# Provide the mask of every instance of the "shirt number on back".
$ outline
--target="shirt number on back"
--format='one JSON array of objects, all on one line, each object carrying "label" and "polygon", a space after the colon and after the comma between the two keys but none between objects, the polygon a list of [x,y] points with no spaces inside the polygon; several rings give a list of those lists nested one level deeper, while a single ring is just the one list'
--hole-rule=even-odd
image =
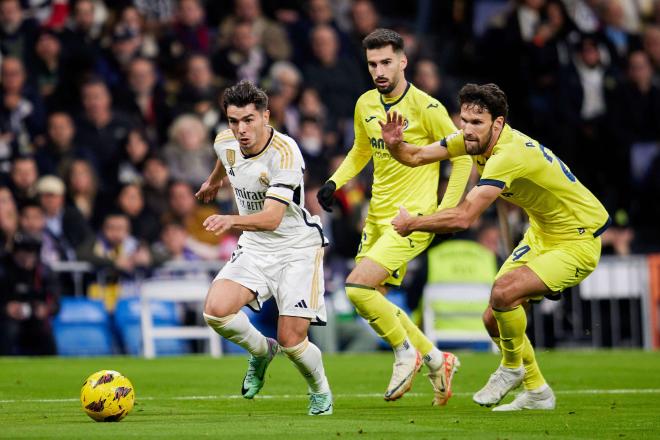
[{"label": "shirt number on back", "polygon": [[[541,151],[544,157],[549,163],[553,163],[553,154],[559,165],[562,171],[568,179],[572,182],[576,182],[576,177],[571,172],[569,168],[553,153],[541,144],[539,144],[540,151]],[[535,146],[532,142],[527,142],[525,145],[532,148]]]}]

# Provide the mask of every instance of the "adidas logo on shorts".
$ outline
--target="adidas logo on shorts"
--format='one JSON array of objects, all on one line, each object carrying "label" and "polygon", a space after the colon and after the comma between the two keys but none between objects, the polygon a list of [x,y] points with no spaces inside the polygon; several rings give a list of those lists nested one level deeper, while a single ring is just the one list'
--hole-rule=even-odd
[{"label": "adidas logo on shorts", "polygon": [[304,300],[302,300],[300,301],[294,305],[294,307],[303,308],[309,308]]}]

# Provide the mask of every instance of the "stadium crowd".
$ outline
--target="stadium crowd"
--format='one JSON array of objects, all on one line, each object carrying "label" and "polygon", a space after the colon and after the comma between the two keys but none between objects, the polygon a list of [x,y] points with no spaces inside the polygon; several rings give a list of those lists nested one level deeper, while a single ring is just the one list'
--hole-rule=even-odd
[{"label": "stadium crowd", "polygon": [[[235,211],[232,192],[225,187],[214,204],[200,205],[193,195],[214,167],[213,139],[227,125],[220,101],[224,88],[246,78],[268,92],[271,125],[297,141],[306,160],[306,207],[321,216],[331,243],[326,259],[328,290],[337,289],[357,249],[370,188],[368,171],[338,191],[336,209],[330,215],[319,208],[315,194],[353,144],[353,108],[358,97],[372,86],[360,40],[377,27],[391,27],[405,37],[409,79],[419,88],[442,101],[458,125],[456,92],[466,81],[495,82],[509,95],[511,124],[550,147],[605,205],[616,223],[603,237],[607,253],[623,254],[660,251],[660,82],[660,0],[419,0],[413,3],[363,0],[208,1],[200,0],[0,0],[0,322],[27,327],[38,335],[57,311],[58,294],[72,294],[71,279],[53,277],[49,269],[57,261],[85,261],[104,271],[111,283],[147,274],[166,261],[227,260],[238,238],[231,233],[218,237],[205,231],[201,222],[212,213]],[[504,259],[495,213],[467,235]],[[517,209],[510,208],[509,219],[514,237],[522,231],[524,220]],[[408,282],[409,292],[420,292],[428,271],[421,269]],[[407,304],[414,309],[417,301],[412,293]],[[12,353],[13,347],[2,346],[1,353]]]}]

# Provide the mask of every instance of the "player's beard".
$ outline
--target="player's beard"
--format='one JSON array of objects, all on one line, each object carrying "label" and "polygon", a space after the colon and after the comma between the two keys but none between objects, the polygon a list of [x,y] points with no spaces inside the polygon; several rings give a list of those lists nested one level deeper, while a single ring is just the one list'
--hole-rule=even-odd
[{"label": "player's beard", "polygon": [[[480,142],[478,138],[476,139],[477,143],[477,147],[469,147],[466,142],[466,152],[470,155],[480,155],[484,153],[488,148],[490,144],[492,138],[493,132],[493,123],[488,131],[488,135],[484,142]],[[467,139],[470,141],[475,141],[471,140]]]},{"label": "player's beard", "polygon": [[[384,87],[380,86],[374,79],[374,83],[379,93],[383,95],[387,95],[391,93],[396,87],[398,85],[398,81],[394,80],[390,81],[388,85]],[[381,78],[376,78],[379,79]]]}]

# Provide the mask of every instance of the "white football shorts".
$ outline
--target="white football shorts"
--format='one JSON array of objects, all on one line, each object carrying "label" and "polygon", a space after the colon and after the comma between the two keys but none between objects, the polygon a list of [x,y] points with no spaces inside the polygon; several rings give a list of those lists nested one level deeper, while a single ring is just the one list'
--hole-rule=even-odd
[{"label": "white football shorts", "polygon": [[215,279],[229,279],[251,290],[256,298],[247,305],[258,313],[263,303],[274,296],[280,316],[293,316],[311,319],[311,325],[325,325],[327,320],[324,297],[323,248],[317,247],[306,249],[293,249],[275,253],[263,253],[238,247],[234,252],[231,258],[219,272]]}]

